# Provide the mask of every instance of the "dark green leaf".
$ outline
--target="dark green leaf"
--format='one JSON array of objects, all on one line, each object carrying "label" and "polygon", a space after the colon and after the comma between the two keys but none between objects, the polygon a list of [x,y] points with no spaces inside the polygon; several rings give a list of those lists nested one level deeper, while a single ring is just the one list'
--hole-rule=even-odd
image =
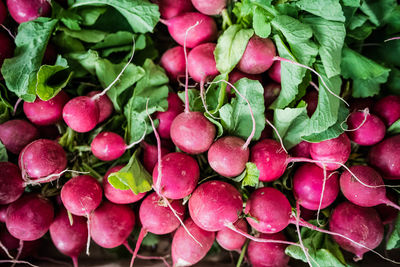
[{"label": "dark green leaf", "polygon": [[10,114],[13,110],[13,106],[2,96],[4,91],[7,90],[0,82],[0,89],[2,89],[0,95],[0,124],[5,122],[9,120]]},{"label": "dark green leaf", "polygon": [[400,70],[397,68],[392,68],[388,79],[387,85],[391,93],[398,95],[400,95]]},{"label": "dark green leaf", "polygon": [[319,16],[327,20],[337,21],[344,22],[345,20],[341,6],[339,0],[300,0],[296,2],[296,4],[299,8],[317,16]]},{"label": "dark green leaf", "polygon": [[383,21],[388,17],[396,6],[397,5],[396,0],[378,0],[380,1],[372,0],[363,0],[360,9],[368,16],[370,21],[377,26],[380,26]]}]

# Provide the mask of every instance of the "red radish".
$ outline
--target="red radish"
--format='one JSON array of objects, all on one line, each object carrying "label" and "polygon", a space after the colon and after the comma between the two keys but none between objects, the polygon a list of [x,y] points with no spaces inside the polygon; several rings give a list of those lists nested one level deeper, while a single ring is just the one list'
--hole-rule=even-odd
[{"label": "red radish", "polygon": [[177,94],[173,93],[169,93],[167,98],[168,104],[168,109],[164,112],[157,112],[155,118],[159,120],[159,124],[157,128],[159,134],[161,138],[170,139],[170,131],[173,120],[181,113],[183,112],[184,108],[183,103],[180,99]]},{"label": "red radish", "polygon": [[73,224],[71,226],[67,212],[63,207],[54,220],[50,227],[50,235],[53,243],[58,250],[62,253],[72,258],[75,267],[79,266],[78,265],[78,257],[80,253],[84,250],[88,236],[87,223],[85,218],[77,216],[72,215]]},{"label": "red radish", "polygon": [[[254,241],[250,241],[247,250],[247,255],[250,262],[254,267],[264,266],[273,267],[283,267],[288,266],[288,264],[290,257],[285,254],[285,249],[288,245],[277,243],[262,243]],[[273,234],[263,234],[265,233],[260,234],[260,238],[270,239],[277,240],[286,240],[286,238],[281,232]]]},{"label": "red radish", "polygon": [[89,214],[99,206],[102,199],[102,190],[101,186],[98,181],[94,178],[88,175],[81,175],[75,177],[71,179],[62,187],[61,192],[61,198],[64,205],[67,210],[73,214],[79,216],[89,216]]},{"label": "red radish", "polygon": [[339,192],[339,187],[338,174],[329,172],[324,177],[324,172],[321,168],[314,164],[307,163],[297,169],[294,175],[293,182],[293,191],[296,198],[299,204],[304,207],[310,210],[318,210],[323,209],[327,207],[334,202]]},{"label": "red radish", "polygon": [[356,255],[356,260],[362,259],[364,253],[377,247],[382,241],[384,232],[383,225],[377,212],[372,208],[360,207],[348,202],[343,202],[334,209],[330,217],[329,225],[330,231],[341,234],[353,240],[362,245],[361,246],[339,236],[333,236],[334,240],[338,243],[340,247],[347,251],[351,252]]},{"label": "red radish", "polygon": [[260,74],[264,72],[270,68],[273,63],[276,52],[275,45],[270,39],[258,37],[259,36],[255,35],[250,38],[244,53],[241,59],[238,64],[237,68],[241,71],[245,73],[252,74]]},{"label": "red radish", "polygon": [[82,132],[80,133],[88,132],[95,128],[95,127],[99,121],[99,116],[100,112],[96,101],[89,97],[85,96],[79,96],[74,98],[67,102],[63,109],[62,115],[65,122],[70,128],[77,132]]},{"label": "red radish", "polygon": [[281,85],[276,83],[271,82],[265,86],[264,87],[264,99],[265,107],[268,108],[275,100],[279,95],[281,90]]},{"label": "red radish", "polygon": [[3,24],[7,16],[7,11],[5,6],[1,0],[0,3],[0,24]]},{"label": "red radish", "polygon": [[[262,82],[262,77],[261,75],[257,75],[247,74],[235,69],[229,75],[229,83],[233,84],[243,78],[247,78],[253,80],[258,80],[261,84]],[[228,94],[228,96],[232,96],[231,97],[235,94],[232,92],[231,91],[231,86],[229,85],[227,85],[226,90]]]},{"label": "red radish", "polygon": [[[114,110],[113,104],[110,99],[105,93],[104,95],[102,95],[98,98],[96,100],[99,110],[99,118],[98,123],[100,123],[104,121],[108,118],[110,117]],[[87,94],[88,97],[92,97],[96,95],[97,94],[101,94],[101,91],[92,91]]]},{"label": "red radish", "polygon": [[400,145],[400,134],[395,136],[391,137],[384,140],[380,143],[372,147],[369,153],[369,163],[373,166],[377,168],[383,176],[384,178],[389,179],[400,179],[400,157],[399,153]]},{"label": "red radish", "polygon": [[183,76],[185,73],[185,67],[186,65],[185,60],[184,51],[182,46],[177,46],[167,50],[162,56],[160,60],[160,64],[165,70],[169,78],[171,83],[176,83],[179,76]]},{"label": "red radish", "polygon": [[179,15],[166,21],[165,23],[168,27],[168,30],[172,38],[179,44],[183,46],[184,44],[187,29],[197,23],[199,23],[197,27],[187,34],[187,40],[186,47],[193,48],[202,43],[205,43],[213,41],[217,38],[217,27],[215,21],[210,17],[200,13],[196,12],[187,12]]},{"label": "red radish", "polygon": [[51,8],[50,3],[46,0],[7,0],[7,5],[9,13],[16,22],[21,23],[34,20],[39,17],[49,15],[51,12]]},{"label": "red radish", "polygon": [[360,145],[368,146],[376,144],[382,140],[385,136],[386,128],[383,122],[376,116],[372,114],[368,114],[368,109],[363,111],[355,111],[351,113],[347,120],[347,123],[349,128],[347,131],[350,139],[354,142]]},{"label": "red radish", "polygon": [[197,46],[190,51],[188,55],[188,67],[189,75],[197,82],[205,82],[214,78],[214,77],[220,73],[216,67],[216,63],[214,55],[214,51],[217,44],[211,43],[205,43]]},{"label": "red radish", "polygon": [[58,143],[54,141],[46,139],[39,139],[27,145],[21,152],[19,156],[19,166],[22,172],[23,179],[29,183],[43,183],[55,180],[59,178],[65,170],[67,163],[66,153]]},{"label": "red radish", "polygon": [[374,113],[380,117],[385,123],[388,126],[392,125],[393,123],[399,119],[400,119],[400,96],[391,95],[386,97],[385,97],[380,100],[375,104],[373,109]]},{"label": "red radish", "polygon": [[62,114],[64,105],[68,102],[69,98],[67,94],[63,91],[60,91],[57,95],[48,101],[44,101],[38,98],[32,103],[24,102],[23,106],[24,112],[27,118],[33,123],[37,125],[51,125],[56,123],[62,120]]},{"label": "red radish", "polygon": [[207,231],[218,231],[231,224],[237,221],[243,207],[243,203],[241,195],[235,187],[225,182],[219,181],[208,181],[198,186],[189,199],[189,211],[191,217],[197,226]]},{"label": "red radish", "polygon": [[194,9],[190,0],[156,0],[155,3],[159,6],[159,10],[162,18],[167,19],[173,18],[174,17],[183,13],[192,11]]},{"label": "red radish", "polygon": [[49,200],[39,195],[32,194],[28,194],[9,205],[7,211],[6,226],[11,235],[23,241],[30,241],[38,239],[44,235],[48,230],[53,220],[54,214],[53,206]]},{"label": "red radish", "polygon": [[13,56],[14,50],[14,43],[12,39],[6,34],[5,33],[0,31],[0,67],[2,66],[3,62],[6,58],[10,58]]},{"label": "red radish", "polygon": [[101,132],[94,138],[91,144],[91,150],[94,155],[99,159],[105,161],[111,161],[116,159],[122,156],[125,151],[127,146],[123,138],[119,135],[112,132]]},{"label": "red radish", "polygon": [[[353,166],[348,169],[353,173],[351,173],[347,170],[343,172],[340,178],[340,186],[341,190],[346,198],[351,202],[359,206],[366,207],[372,207],[376,206],[380,204],[385,204],[393,207],[400,210],[400,207],[390,200],[388,198],[386,195],[386,190],[385,185],[379,173],[372,168],[368,166]],[[353,175],[357,176],[358,180],[353,179]]]},{"label": "red radish", "polygon": [[303,99],[307,104],[307,113],[309,117],[311,117],[315,111],[317,107],[318,103],[318,92],[315,90],[311,90],[313,91],[309,91],[303,98]]},{"label": "red radish", "polygon": [[274,62],[270,69],[268,70],[268,74],[270,78],[274,81],[278,83],[281,83],[281,62],[277,61],[279,62]]},{"label": "red radish", "polygon": [[194,223],[192,219],[187,218],[184,223],[189,231],[191,232],[197,241],[198,239],[202,246],[201,246],[190,237],[184,228],[180,226],[174,235],[172,242],[171,253],[172,255],[173,265],[177,267],[180,266],[189,266],[195,264],[205,257],[207,253],[210,249],[214,241],[215,237],[215,233],[206,231],[200,228]]},{"label": "red radish", "polygon": [[6,219],[6,217],[8,205],[0,205],[0,222],[1,222],[5,223]]},{"label": "red radish", "polygon": [[0,205],[3,205],[11,203],[17,200],[23,193],[25,188],[23,179],[22,179],[20,171],[18,167],[14,164],[10,162],[0,162]]},{"label": "red radish", "polygon": [[[143,154],[142,159],[143,165],[148,172],[152,173],[154,168],[157,163],[158,159],[157,156],[157,146],[152,145],[145,142],[142,142],[143,146]],[[167,149],[163,147],[161,147],[161,155],[162,157],[169,153],[171,152]]]},{"label": "red radish", "polygon": [[193,5],[197,10],[203,14],[212,16],[213,15],[219,15],[225,9],[227,4],[227,0],[218,0],[214,1],[206,0],[191,0]]},{"label": "red radish", "polygon": [[290,154],[295,157],[300,157],[309,158],[311,157],[310,153],[310,149],[311,143],[304,141],[302,141],[290,150]]},{"label": "red radish", "polygon": [[162,157],[162,170],[161,177],[158,177],[159,173],[158,167],[159,163],[157,163],[153,170],[153,184],[158,184],[157,182],[159,178],[162,180],[156,190],[160,190],[161,195],[167,198],[172,199],[181,199],[191,194],[196,187],[200,174],[199,167],[196,161],[190,156],[180,152],[173,152],[175,153],[170,153]]},{"label": "red radish", "polygon": [[24,120],[15,119],[17,120],[10,120],[0,125],[0,139],[2,143],[3,143],[7,150],[14,154],[19,154],[22,149],[27,145],[39,137],[39,133],[35,126],[28,122]]},{"label": "red radish", "polygon": [[106,248],[113,248],[121,245],[126,242],[126,241],[133,229],[135,224],[135,216],[133,211],[126,205],[113,204],[107,201],[103,201],[103,203],[91,214],[90,219],[90,234],[93,240],[100,246]]},{"label": "red radish", "polygon": [[111,168],[108,170],[103,179],[103,184],[104,194],[107,199],[112,202],[116,204],[127,204],[136,202],[142,199],[146,194],[147,193],[141,193],[137,194],[137,195],[130,190],[122,190],[114,188],[108,181],[108,178],[112,173],[117,172],[123,168],[124,166],[119,165]]},{"label": "red radish", "polygon": [[[227,227],[226,227],[216,233],[216,240],[220,246],[226,250],[233,251],[240,251],[246,240],[246,237],[234,231]],[[236,228],[244,232],[248,232],[248,227],[246,221],[243,219],[239,219],[232,225]]]}]

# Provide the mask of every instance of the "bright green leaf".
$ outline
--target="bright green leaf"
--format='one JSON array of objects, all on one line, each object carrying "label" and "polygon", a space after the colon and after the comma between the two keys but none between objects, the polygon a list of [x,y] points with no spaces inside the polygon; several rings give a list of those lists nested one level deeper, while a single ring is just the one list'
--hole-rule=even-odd
[{"label": "bright green leaf", "polygon": [[400,213],[399,213],[396,220],[394,229],[389,238],[386,245],[386,249],[388,250],[400,248]]},{"label": "bright green leaf", "polygon": [[263,38],[267,38],[271,33],[271,26],[268,14],[264,9],[260,7],[256,7],[254,11],[253,20],[253,27],[256,35]]},{"label": "bright green leaf", "polygon": [[388,133],[392,135],[396,134],[400,134],[400,119],[398,120],[391,125],[387,130]]},{"label": "bright green leaf", "polygon": [[341,6],[339,0],[300,0],[296,2],[296,5],[301,9],[317,16],[319,16],[327,20],[337,21],[344,22],[345,20]]},{"label": "bright green leaf", "polygon": [[258,185],[259,181],[259,179],[260,171],[259,171],[254,163],[249,162],[247,163],[246,164],[245,175],[242,182],[242,187],[248,186],[252,187],[256,187]]},{"label": "bright green leaf", "polygon": [[89,43],[97,43],[103,41],[104,39],[107,35],[107,33],[102,31],[92,29],[90,30],[86,29],[76,30],[71,30],[67,28],[63,27],[59,29],[64,32],[65,32],[65,34],[73,38]]}]

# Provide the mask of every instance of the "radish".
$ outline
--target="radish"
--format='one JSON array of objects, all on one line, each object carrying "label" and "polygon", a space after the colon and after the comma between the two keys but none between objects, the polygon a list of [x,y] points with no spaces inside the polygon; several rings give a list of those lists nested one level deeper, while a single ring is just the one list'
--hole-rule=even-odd
[{"label": "radish", "polygon": [[392,125],[394,122],[400,119],[400,96],[391,95],[385,97],[380,100],[375,104],[373,109],[374,113],[380,117],[385,123],[388,126]]},{"label": "radish", "polygon": [[62,253],[72,258],[75,267],[79,266],[78,265],[78,257],[80,253],[84,250],[88,236],[87,223],[85,218],[77,216],[72,215],[73,224],[71,225],[67,212],[63,207],[54,220],[50,227],[50,235],[53,243],[58,250]]},{"label": "radish", "polygon": [[190,48],[194,48],[200,44],[209,42],[214,41],[217,37],[217,27],[215,21],[210,17],[200,13],[196,12],[187,12],[174,17],[164,22],[167,26],[170,34],[173,39],[179,44],[183,46],[185,41],[186,31],[187,33],[188,28],[198,23],[198,26],[190,33],[188,33],[186,47]]},{"label": "radish", "polygon": [[7,0],[7,4],[8,10],[13,19],[18,23],[21,23],[34,20],[39,17],[44,16],[50,15],[51,9],[50,3],[46,0]]},{"label": "radish", "polygon": [[169,19],[181,14],[185,12],[189,12],[193,10],[193,8],[192,4],[190,0],[156,0],[155,3],[159,6],[159,10],[162,18],[167,19]]},{"label": "radish", "polygon": [[173,266],[179,267],[180,266],[189,266],[195,264],[205,257],[207,253],[210,249],[214,241],[215,237],[215,233],[206,231],[200,228],[195,224],[191,218],[187,218],[184,223],[189,231],[192,233],[196,240],[200,240],[201,246],[192,239],[181,225],[174,235],[172,242],[171,253],[172,254]]},{"label": "radish", "polygon": [[279,95],[281,90],[281,85],[273,82],[272,82],[264,86],[264,99],[265,107],[268,108],[275,100]]},{"label": "radish", "polygon": [[11,235],[23,241],[32,241],[41,238],[48,230],[53,220],[54,214],[53,206],[49,200],[36,194],[29,194],[22,197],[16,201],[10,204],[7,210],[6,226]]},{"label": "radish", "polygon": [[3,24],[7,16],[7,11],[5,6],[1,0],[0,3],[0,24]]},{"label": "radish", "polygon": [[[255,75],[244,73],[236,69],[229,74],[229,83],[234,84],[238,81],[243,78],[247,78],[253,80],[258,80],[261,84],[262,82],[262,76],[260,75]],[[231,86],[227,84],[226,91],[227,92],[229,97],[233,97],[234,95],[231,91]]]},{"label": "radish", "polygon": [[203,14],[212,16],[213,15],[219,15],[225,9],[227,4],[227,0],[219,0],[213,1],[207,0],[209,1],[199,0],[191,0],[191,1],[193,5],[197,10]]},{"label": "radish", "polygon": [[2,143],[3,143],[7,150],[14,154],[19,154],[24,147],[39,137],[39,131],[30,123],[24,120],[15,119],[17,120],[10,120],[0,125],[0,139]]},{"label": "radish", "polygon": [[5,33],[0,31],[0,68],[6,58],[10,58],[13,56],[14,50],[14,43],[12,39],[6,34]]},{"label": "radish", "polygon": [[177,46],[167,50],[162,56],[160,60],[160,64],[165,70],[169,78],[171,83],[176,83],[178,80],[179,76],[183,76],[185,73],[185,68],[186,64],[185,61],[184,51],[182,46]]},{"label": "radish", "polygon": [[103,203],[91,214],[89,222],[90,222],[90,234],[94,241],[100,246],[106,248],[113,248],[124,244],[132,231],[134,227],[135,223],[135,216],[133,211],[126,205],[113,204],[107,201],[103,201]]},{"label": "radish", "polygon": [[111,168],[108,170],[103,179],[103,184],[104,194],[107,199],[112,202],[116,204],[127,204],[136,202],[142,199],[146,194],[147,193],[140,193],[136,195],[135,193],[130,190],[122,190],[114,188],[110,183],[109,184],[108,178],[111,174],[117,172],[123,168],[124,166],[119,165]]},{"label": "radish", "polygon": [[[236,251],[240,252],[240,251],[246,240],[246,237],[242,235],[235,232],[229,228],[227,227],[226,227],[216,233],[216,240],[220,246],[226,250],[232,251]],[[247,233],[248,231],[248,227],[246,221],[243,219],[239,219],[232,225],[236,228],[242,231]]]},{"label": "radish", "polygon": [[310,151],[310,149],[311,143],[304,141],[302,141],[290,150],[290,154],[295,157],[298,157],[311,158]]},{"label": "radish", "polygon": [[6,219],[6,217],[8,205],[0,205],[0,222],[1,222],[5,223]]},{"label": "radish", "polygon": [[[163,196],[170,199],[181,199],[191,194],[196,187],[200,174],[199,166],[193,158],[181,152],[173,152],[175,153],[170,153],[162,157],[161,175],[159,175],[159,161],[154,168],[152,176],[154,185],[159,185],[155,187],[161,194]],[[160,178],[160,184],[156,183]]]},{"label": "radish", "polygon": [[[385,204],[381,204],[375,207],[375,208],[380,216],[383,224],[385,225],[389,224],[390,226],[396,219],[399,211],[395,208],[392,207]],[[394,193],[390,192],[387,193],[387,198],[394,203],[398,203],[398,200]],[[0,220],[1,222],[1,218],[0,217]]]},{"label": "radish", "polygon": [[48,101],[44,101],[38,98],[32,103],[24,102],[23,107],[24,112],[26,116],[30,121],[36,125],[51,125],[56,123],[62,120],[63,106],[68,102],[69,98],[67,94],[63,91],[60,91],[57,95]]},{"label": "radish", "polygon": [[384,231],[383,225],[375,209],[371,208],[360,207],[348,202],[343,202],[334,209],[330,217],[329,224],[329,229],[334,232],[341,234],[355,241],[361,245],[358,245],[340,236],[333,236],[334,240],[338,243],[340,247],[347,251],[352,252],[356,256],[355,260],[361,260],[364,253],[377,247],[382,242]]},{"label": "radish", "polygon": [[97,102],[91,98],[86,96],[79,96],[74,98],[67,102],[62,111],[62,116],[66,124],[72,129],[77,132],[82,132],[80,133],[88,132],[95,128],[95,127],[99,121],[99,115],[100,113]]},{"label": "radish", "polygon": [[400,134],[395,136],[391,137],[384,140],[380,143],[372,147],[369,153],[369,163],[373,166],[377,168],[383,176],[384,178],[389,179],[400,179],[400,156],[398,152],[400,148]]},{"label": "radish", "polygon": [[318,92],[315,90],[311,90],[313,91],[309,91],[303,98],[303,99],[307,104],[307,108],[306,106],[308,116],[311,117],[315,111],[317,107],[318,103]]},{"label": "radish", "polygon": [[20,171],[18,167],[14,164],[10,162],[0,162],[0,205],[3,205],[11,203],[17,200],[23,193],[25,188],[23,179],[22,179]]},{"label": "radish", "polygon": [[338,174],[329,172],[324,175],[324,170],[314,164],[306,163],[296,170],[293,180],[293,192],[299,204],[304,207],[310,210],[319,210],[327,207],[334,202],[339,192],[339,187]]},{"label": "radish", "polygon": [[158,132],[161,137],[166,139],[170,139],[170,131],[173,120],[181,113],[183,112],[184,106],[183,108],[183,103],[180,99],[177,94],[173,93],[169,93],[167,98],[168,104],[168,108],[166,111],[162,112],[157,112],[155,116],[155,118],[159,120],[159,124],[157,128]]},{"label": "radish", "polygon": [[216,63],[214,55],[214,51],[217,44],[211,43],[205,43],[197,46],[190,51],[188,55],[188,67],[189,75],[197,82],[203,82],[210,81],[220,73],[216,67]]},{"label": "radish", "polygon": [[54,141],[46,139],[39,139],[27,145],[21,152],[19,156],[19,166],[22,172],[22,176],[27,184],[36,183],[46,183],[58,179],[66,170],[67,162],[66,153],[60,145]]},{"label": "radish", "polygon": [[[157,146],[152,145],[145,142],[142,142],[143,152],[142,159],[143,165],[148,172],[152,173],[154,168],[157,163],[158,160],[157,155]],[[163,147],[161,147],[161,157],[165,156],[167,154],[171,152],[167,149]]]},{"label": "radish", "polygon": [[383,122],[376,116],[372,114],[368,114],[368,109],[362,111],[355,111],[350,114],[347,120],[348,128],[349,126],[348,134],[351,140],[356,143],[360,145],[368,146],[376,144],[382,140],[385,136],[386,128]]},{"label": "radish", "polygon": [[268,74],[270,78],[274,81],[278,83],[281,83],[281,62],[274,62],[271,67],[268,71]]},{"label": "radish", "polygon": [[81,175],[75,177],[71,179],[62,187],[61,192],[61,198],[64,205],[67,210],[73,214],[79,216],[89,216],[91,212],[99,206],[102,199],[102,190],[101,186],[98,181],[94,178],[88,175]]},{"label": "radish", "polygon": [[[110,117],[114,110],[113,104],[110,99],[105,93],[104,95],[102,95],[98,98],[96,99],[97,105],[99,109],[99,116],[98,123],[100,123],[104,121],[108,118]],[[101,94],[101,91],[92,91],[87,94],[88,97],[92,97],[96,95],[97,94]]]},{"label": "radish", "polygon": [[260,74],[264,72],[270,68],[273,63],[276,52],[275,45],[270,39],[258,37],[259,36],[255,35],[250,38],[244,53],[238,64],[237,68],[241,71],[245,73],[252,74]]},{"label": "radish", "polygon": [[[287,246],[288,245],[276,243],[262,243],[254,241],[250,241],[247,250],[247,255],[250,262],[254,267],[259,266],[279,267],[283,267],[288,266],[288,264],[290,257],[284,253]],[[260,234],[260,238],[270,239],[277,240],[287,240],[283,233],[279,232],[274,234],[263,234],[265,233]]]},{"label": "radish", "polygon": [[197,226],[207,231],[218,231],[224,229],[224,227],[237,221],[240,214],[241,214],[243,206],[241,195],[235,187],[225,182],[219,181],[208,181],[198,186],[189,200],[189,211],[191,217]]},{"label": "radish", "polygon": [[[385,204],[400,210],[400,207],[390,200],[388,198],[386,195],[385,185],[379,173],[372,168],[368,166],[353,166],[341,174],[340,181],[340,186],[341,190],[346,198],[351,202],[359,206],[364,207],[372,207],[376,206],[380,204]],[[358,181],[353,178],[354,175],[358,177]]]}]

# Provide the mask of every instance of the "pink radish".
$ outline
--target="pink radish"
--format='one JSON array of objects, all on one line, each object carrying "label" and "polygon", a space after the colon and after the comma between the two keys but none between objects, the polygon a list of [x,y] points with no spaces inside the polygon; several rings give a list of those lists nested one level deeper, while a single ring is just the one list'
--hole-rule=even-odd
[{"label": "pink radish", "polygon": [[[142,142],[143,150],[142,160],[144,168],[150,173],[152,173],[154,168],[158,161],[157,148],[157,146],[152,145],[145,142]],[[165,156],[167,154],[171,152],[167,149],[163,147],[161,147],[161,157]]]},{"label": "pink radish", "polygon": [[184,51],[182,46],[177,46],[167,50],[162,56],[160,60],[160,64],[165,70],[169,78],[171,83],[176,83],[178,79],[179,76],[183,76],[185,73],[185,67],[186,65],[185,60]]},{"label": "pink radish", "polygon": [[51,8],[50,3],[46,0],[7,0],[7,5],[9,12],[12,17],[16,22],[21,23],[34,20],[39,17],[49,15],[51,12]]},{"label": "pink radish", "polygon": [[159,120],[159,124],[157,128],[160,137],[167,139],[170,139],[170,134],[171,126],[173,121],[179,114],[183,112],[184,106],[183,108],[183,103],[180,99],[177,94],[173,93],[169,93],[167,98],[168,102],[168,108],[166,111],[162,112],[157,112],[155,118]]},{"label": "pink radish", "polygon": [[88,132],[95,128],[95,127],[99,121],[99,116],[100,112],[97,103],[89,97],[85,96],[79,96],[74,98],[67,102],[63,109],[62,115],[65,122],[70,128],[77,132],[82,132],[80,133]]},{"label": "pink radish", "polygon": [[[106,94],[102,95],[100,97],[96,99],[97,105],[99,109],[99,116],[98,123],[100,123],[104,121],[108,118],[110,117],[114,110],[114,108],[113,104],[110,99]],[[92,91],[87,94],[88,97],[92,97],[96,95],[97,94],[101,94],[101,91]]]},{"label": "pink radish", "polygon": [[190,51],[188,55],[188,67],[189,75],[197,82],[205,82],[213,79],[219,72],[216,67],[216,62],[214,56],[214,51],[217,44],[211,43],[205,43],[197,46]]},{"label": "pink radish", "polygon": [[311,158],[310,151],[310,149],[311,143],[304,141],[302,141],[290,150],[290,154],[295,157],[298,157]]},{"label": "pink radish", "polygon": [[23,179],[22,179],[20,171],[18,167],[14,164],[10,162],[0,162],[0,205],[3,205],[11,203],[17,200],[23,193],[25,188]]},{"label": "pink radish", "polygon": [[274,81],[278,83],[281,83],[281,62],[275,62],[268,71],[268,74],[270,78]]},{"label": "pink radish", "polygon": [[206,1],[202,0],[191,0],[193,5],[197,10],[203,14],[212,16],[213,15],[219,15],[225,9],[227,4],[227,0]]},{"label": "pink radish", "polygon": [[109,175],[122,169],[124,166],[119,165],[119,166],[112,167],[112,168],[108,170],[103,179],[103,184],[104,194],[107,199],[112,202],[116,204],[127,204],[136,202],[142,199],[146,194],[147,193],[140,193],[136,195],[130,190],[122,190],[114,188],[109,182],[108,179]]},{"label": "pink radish", "polygon": [[39,131],[30,123],[24,120],[15,119],[17,120],[10,120],[0,125],[0,139],[2,143],[3,143],[7,150],[14,154],[19,154],[22,149],[27,145],[39,137]]},{"label": "pink radish", "polygon": [[369,163],[378,169],[385,179],[400,179],[400,156],[398,152],[400,148],[400,135],[396,135],[391,137],[384,140],[378,144],[372,147],[369,153]]},{"label": "pink radish", "polygon": [[380,100],[375,104],[373,109],[374,113],[380,117],[385,123],[388,126],[392,125],[393,123],[399,119],[400,119],[400,96],[391,95],[386,97],[385,97]]},{"label": "pink radish", "polygon": [[192,11],[194,9],[190,0],[156,0],[155,3],[159,6],[159,10],[162,18],[167,19],[173,18],[174,17],[183,13]]},{"label": "pink radish", "polygon": [[363,111],[355,111],[351,113],[347,120],[347,123],[349,128],[347,131],[349,136],[352,141],[360,145],[369,146],[376,144],[382,140],[385,136],[386,128],[383,122],[376,116],[372,114],[368,114],[368,109]]},{"label": "pink radish", "polygon": [[[246,237],[234,231],[227,227],[226,227],[216,233],[216,240],[220,246],[226,250],[233,251],[240,251],[246,240]],[[245,220],[243,219],[239,219],[232,225],[236,228],[244,232],[248,232],[248,226]]]}]

